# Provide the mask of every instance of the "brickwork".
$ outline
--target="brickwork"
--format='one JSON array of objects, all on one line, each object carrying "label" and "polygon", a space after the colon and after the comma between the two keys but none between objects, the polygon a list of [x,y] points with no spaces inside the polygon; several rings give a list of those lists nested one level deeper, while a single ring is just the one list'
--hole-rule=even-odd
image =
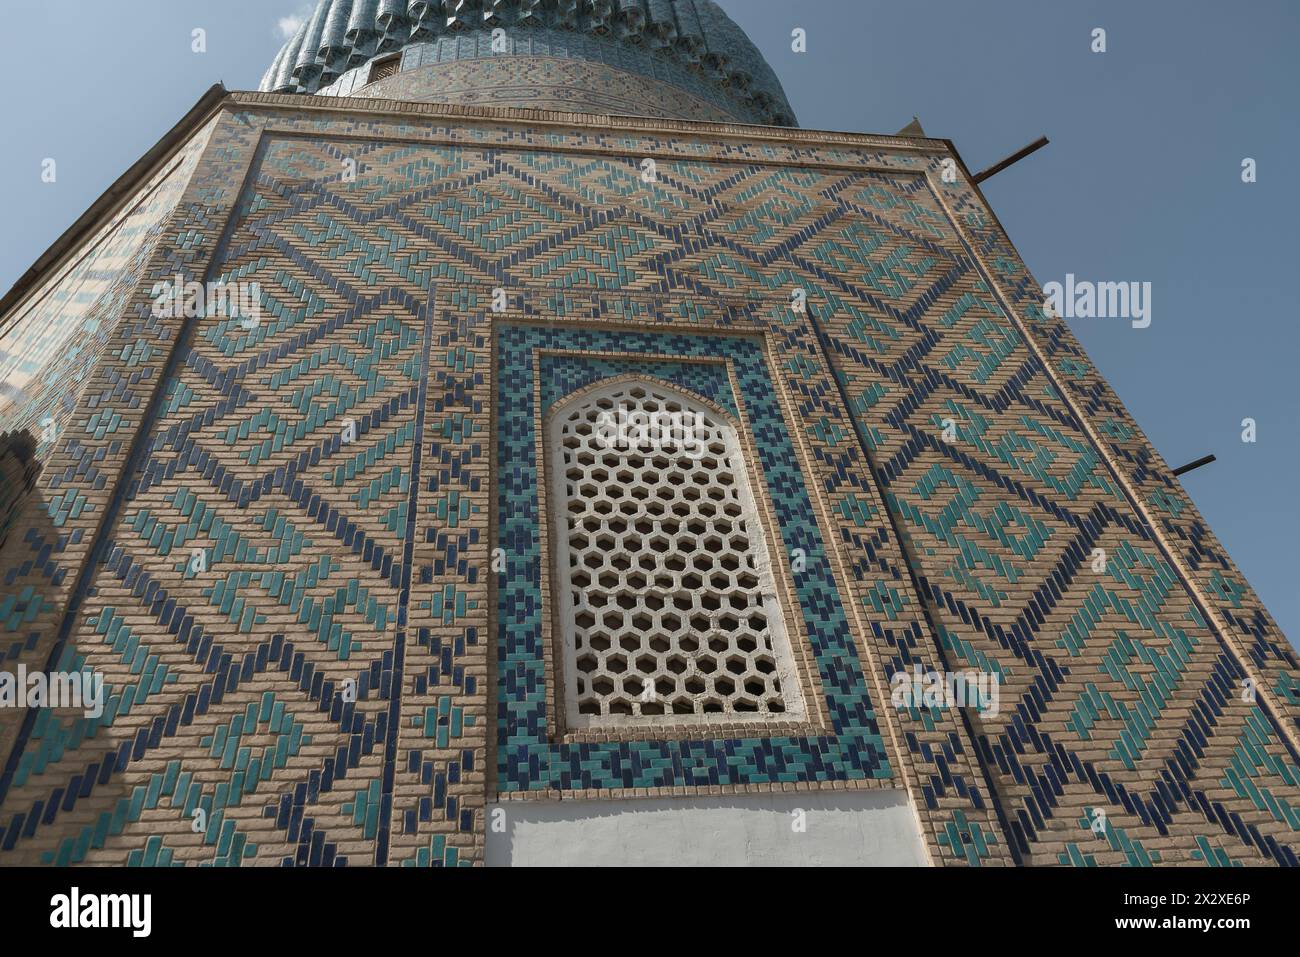
[{"label": "brickwork", "polygon": [[487,58],[421,65],[355,89],[348,95],[415,102],[453,103],[475,106],[510,107],[550,110],[579,110],[697,120],[728,121],[736,118],[721,105],[673,83],[631,73],[599,63],[551,57],[531,56],[506,58]]},{"label": "brickwork", "polygon": [[[88,379],[112,338],[113,331],[188,182],[206,141],[201,134],[184,150],[170,160],[91,237],[4,319],[0,334],[0,431],[27,430],[38,440],[38,456],[44,460],[76,409]],[[110,427],[111,413],[102,424]]]},{"label": "brickwork", "polygon": [[39,475],[40,465],[35,456],[36,443],[27,431],[0,434],[0,549],[8,538],[11,528],[20,515]]},{"label": "brickwork", "polygon": [[[553,102],[586,113],[605,112],[697,118],[702,107],[743,122],[792,127],[796,122],[778,77],[755,46],[714,0],[620,0],[616,8],[611,0],[524,0],[517,10],[511,0],[493,0],[480,11],[477,0],[458,0],[443,11],[438,3],[376,5],[366,0],[318,0],[315,10],[277,55],[258,88],[263,91],[338,96],[374,95],[365,87],[375,78],[399,74],[383,87],[392,98],[537,107]],[[674,88],[684,98],[678,111],[664,95]]]},{"label": "brickwork", "polygon": [[[1294,863],[1300,799],[1294,740],[1295,656],[1063,325],[1035,313],[1033,283],[973,187],[942,183],[943,142],[337,98],[324,101],[251,94],[231,96],[134,293],[64,439],[38,483],[21,550],[5,549],[3,600],[12,661],[88,664],[108,678],[111,707],[102,720],[45,712],[4,724],[0,862],[461,865],[482,861],[488,801],[885,786],[908,790],[934,864]],[[719,723],[686,733],[573,735],[558,721],[539,455],[546,411],[583,388],[628,374],[654,376],[737,413],[786,587],[810,696],[808,723],[760,736]],[[262,284],[264,321],[251,332],[222,317],[166,322],[145,317],[148,282],[173,271]],[[999,713],[891,704],[890,678],[916,669],[993,671],[1003,680]],[[93,412],[132,374],[118,432],[95,439]],[[1242,700],[1238,681],[1259,678],[1259,700]]]},{"label": "brickwork", "polygon": [[[121,668],[126,676],[102,719],[90,720],[54,711],[5,712],[0,721],[0,749],[8,756],[0,771],[0,799],[7,821],[0,852],[9,861],[19,838],[67,813],[72,823],[61,820],[56,852],[33,851],[20,859],[64,863],[84,858],[95,834],[81,825],[112,820],[96,841],[99,847],[125,823],[115,798],[96,793],[145,741],[159,717],[123,719],[138,697],[151,695],[165,683],[152,656],[137,653],[138,640],[106,649],[110,657],[98,658],[79,629],[87,626],[78,614],[83,602],[95,598],[89,585],[93,555],[103,558],[102,525],[116,509],[129,458],[138,447],[181,324],[153,316],[153,283],[181,276],[187,281],[202,279],[240,188],[242,173],[230,165],[252,157],[208,142],[214,127],[204,125],[188,146],[202,157],[167,219],[143,273],[129,292],[120,316],[109,317],[113,330],[63,430],[0,555],[0,607],[5,669],[59,670]],[[10,817],[13,791],[32,775],[40,778],[53,760],[58,766],[58,783]],[[156,861],[163,839],[152,836],[109,860]],[[117,740],[109,740],[109,728],[116,727]]]}]

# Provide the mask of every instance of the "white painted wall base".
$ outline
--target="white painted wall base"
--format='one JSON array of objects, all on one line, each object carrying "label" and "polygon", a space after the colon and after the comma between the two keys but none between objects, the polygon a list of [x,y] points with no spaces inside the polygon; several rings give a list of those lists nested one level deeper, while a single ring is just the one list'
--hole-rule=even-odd
[{"label": "white painted wall base", "polygon": [[[619,801],[602,800],[514,801],[492,805],[489,809],[486,861],[489,866],[922,866],[929,863],[916,818],[905,792],[898,790],[867,790],[850,792],[752,795]],[[805,812],[803,831],[793,826],[797,809]]]}]

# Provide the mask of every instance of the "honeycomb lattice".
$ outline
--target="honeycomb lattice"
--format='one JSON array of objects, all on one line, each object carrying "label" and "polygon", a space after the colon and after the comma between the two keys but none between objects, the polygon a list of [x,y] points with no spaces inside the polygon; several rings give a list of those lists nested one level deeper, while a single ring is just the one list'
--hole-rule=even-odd
[{"label": "honeycomb lattice", "polygon": [[662,386],[645,382],[623,382],[584,395],[556,415],[551,430],[556,489],[557,557],[569,724],[589,727],[765,719],[802,713],[774,581],[736,433],[725,418]]}]

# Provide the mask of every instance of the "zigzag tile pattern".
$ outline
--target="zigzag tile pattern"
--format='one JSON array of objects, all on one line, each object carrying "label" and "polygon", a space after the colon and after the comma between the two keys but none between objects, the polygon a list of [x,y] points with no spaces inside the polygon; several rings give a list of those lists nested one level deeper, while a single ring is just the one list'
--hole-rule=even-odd
[{"label": "zigzag tile pattern", "polygon": [[945,185],[944,200],[966,222],[972,249],[983,259],[990,274],[1004,291],[1009,305],[1056,374],[1057,382],[1074,400],[1096,433],[1096,440],[1115,461],[1152,522],[1177,553],[1181,572],[1197,584],[1200,600],[1218,620],[1218,629],[1241,657],[1258,670],[1269,705],[1292,729],[1300,729],[1300,659],[1171,471],[1169,467],[1084,352],[1068,326],[1059,318],[1047,316],[1032,280],[995,218],[979,208],[982,200],[971,190]]},{"label": "zigzag tile pattern", "polygon": [[[207,143],[207,136],[199,135],[150,179],[125,206],[5,319],[0,340],[0,432],[28,430],[37,441],[37,455],[43,462],[68,426],[90,375],[111,341],[115,326],[164,232],[173,211],[179,203]],[[94,428],[102,434],[115,431],[120,422],[106,409]]]},{"label": "zigzag tile pattern", "polygon": [[[1296,864],[1297,819],[1287,795],[1297,779],[1296,754],[1265,703],[1242,698],[1244,674],[1123,488],[1017,323],[992,292],[993,282],[960,235],[941,226],[946,213],[926,180],[881,176],[887,190],[853,188],[839,197],[876,221],[908,253],[883,286],[880,263],[841,272],[817,294],[840,295],[847,279],[892,326],[907,328],[919,339],[879,337],[829,307],[823,330],[864,442],[903,539],[932,621],[943,637],[952,667],[994,668],[1002,677],[1002,707],[999,716],[975,715],[977,739],[1006,801],[1012,840],[1027,863],[1187,863],[1204,858],[1203,840],[1214,840],[1233,862]],[[943,245],[960,270],[946,270],[935,249],[935,224],[948,235]],[[1105,815],[1106,832],[1093,829],[1098,815]]]},{"label": "zigzag tile pattern", "polygon": [[[153,316],[153,283],[181,278],[188,282],[201,275],[218,237],[211,227],[225,220],[239,184],[224,192],[218,184],[231,178],[231,157],[205,153],[218,123],[204,124],[178,154],[180,164],[190,171],[187,179],[168,189],[180,189],[178,200],[158,232],[147,266],[117,313],[97,318],[95,336],[107,329],[96,363],[88,365],[74,392],[80,395],[67,412],[57,443],[49,448],[35,488],[25,497],[0,557],[0,609],[3,613],[3,657],[6,669],[50,669],[64,659],[73,624],[69,612],[81,598],[97,531],[109,509],[137,432],[151,404],[176,338],[176,327]],[[0,749],[8,758],[0,770],[0,802],[12,784],[25,739],[37,722],[37,714],[5,712],[0,721]],[[125,206],[129,209],[147,203],[157,185],[154,180]],[[93,240],[72,256],[93,255],[101,246]],[[18,834],[12,821],[3,841],[11,846]],[[76,379],[74,367],[67,367],[64,385]]]},{"label": "zigzag tile pattern", "polygon": [[[0,736],[0,861],[37,863],[458,865],[482,861],[487,803],[502,794],[658,787],[675,794],[714,778],[736,788],[795,781],[811,788],[857,777],[910,790],[932,859],[946,864],[1294,864],[1300,777],[1286,726],[1298,681],[1293,656],[1243,580],[1200,526],[1149,523],[1150,509],[1195,514],[1067,333],[1028,313],[1034,286],[975,192],[939,181],[940,146],[896,148],[887,138],[823,144],[802,133],[714,139],[706,127],[595,132],[491,117],[450,120],[425,105],[400,112],[339,98],[337,115],[294,114],[292,99],[251,94],[217,126],[112,338],[27,511],[6,545],[0,606],[15,661],[99,670],[112,690],[103,717],[34,712]],[[791,763],[782,739],[698,738],[643,759],[629,743],[554,745],[545,726],[545,668],[521,683],[499,655],[516,640],[500,609],[538,614],[538,594],[508,596],[488,572],[496,546],[520,572],[512,587],[535,588],[526,502],[536,443],[534,345],[551,348],[547,398],[650,364],[737,408],[761,445],[789,452],[763,465],[782,540],[810,544],[818,587],[799,582],[831,723],[864,731],[849,754],[828,734]],[[264,321],[251,331],[221,317],[167,324],[148,316],[146,284],[176,272],[261,284]],[[913,669],[995,671],[1002,680],[999,714],[888,705],[890,677]],[[701,357],[734,363],[739,388],[689,365]],[[1241,699],[1239,681],[1256,670],[1269,677],[1257,703]],[[844,623],[815,638],[836,602]],[[790,308],[793,289],[808,293],[807,312]],[[653,184],[641,178],[644,157],[658,162]]]}]

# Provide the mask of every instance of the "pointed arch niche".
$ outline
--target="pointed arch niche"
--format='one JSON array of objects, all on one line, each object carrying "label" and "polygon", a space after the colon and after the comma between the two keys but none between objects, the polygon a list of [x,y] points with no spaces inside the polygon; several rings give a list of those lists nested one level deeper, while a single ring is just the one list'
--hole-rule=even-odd
[{"label": "pointed arch niche", "polygon": [[628,376],[606,381],[561,400],[550,413],[547,433],[552,582],[566,724],[578,731],[800,721],[807,714],[772,561],[735,418],[716,405],[652,377]]}]

